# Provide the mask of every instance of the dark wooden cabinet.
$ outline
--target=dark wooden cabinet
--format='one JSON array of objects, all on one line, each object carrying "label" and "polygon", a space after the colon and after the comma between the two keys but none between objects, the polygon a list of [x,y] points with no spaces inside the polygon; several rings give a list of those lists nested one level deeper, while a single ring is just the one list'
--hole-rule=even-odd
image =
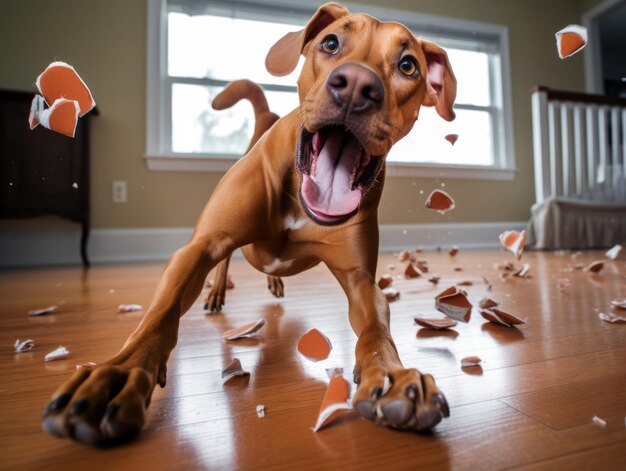
[{"label": "dark wooden cabinet", "polygon": [[70,138],[45,129],[40,126],[31,131],[28,124],[28,117],[34,93],[8,90],[0,90],[0,218],[24,218],[45,215],[55,215],[80,223],[82,227],[80,251],[84,267],[89,266],[87,251],[87,243],[90,229],[89,180],[89,122],[91,117],[98,114],[96,109],[79,119],[75,137]]}]

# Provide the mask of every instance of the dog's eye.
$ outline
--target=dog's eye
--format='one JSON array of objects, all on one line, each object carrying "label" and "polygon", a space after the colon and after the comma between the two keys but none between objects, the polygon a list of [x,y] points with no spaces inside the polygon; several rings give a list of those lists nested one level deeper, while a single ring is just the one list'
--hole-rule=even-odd
[{"label": "dog's eye", "polygon": [[338,38],[334,35],[328,35],[324,40],[321,45],[324,52],[331,54],[332,54],[336,53],[339,47],[339,42]]},{"label": "dog's eye", "polygon": [[406,56],[400,60],[400,62],[398,66],[401,72],[405,75],[411,77],[416,76],[418,72],[417,64],[414,58],[410,56]]}]

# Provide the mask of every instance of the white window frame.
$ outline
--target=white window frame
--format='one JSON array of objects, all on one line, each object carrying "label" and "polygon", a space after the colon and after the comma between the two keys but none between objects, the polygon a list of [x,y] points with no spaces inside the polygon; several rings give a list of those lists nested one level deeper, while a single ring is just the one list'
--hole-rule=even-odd
[{"label": "white window frame", "polygon": [[[415,31],[423,31],[426,38],[436,39],[437,33],[465,35],[476,34],[497,38],[499,61],[492,63],[493,76],[491,82],[496,89],[491,91],[496,118],[493,121],[494,164],[490,166],[387,161],[387,176],[450,178],[488,180],[513,180],[516,172],[514,149],[508,30],[507,26],[423,14],[409,11],[344,3],[350,11],[367,13],[381,20],[397,21],[400,17],[403,23]],[[144,157],[150,171],[227,171],[241,156],[208,154],[163,152],[163,149],[171,149],[171,86],[167,72],[167,23],[166,0],[147,0],[147,71],[146,106],[146,153]],[[263,0],[264,4],[283,8],[301,4],[294,0]],[[456,109],[484,109],[466,105],[455,105]],[[317,1],[308,6],[312,12],[324,1]],[[204,83],[202,79],[189,78],[189,83]]]}]

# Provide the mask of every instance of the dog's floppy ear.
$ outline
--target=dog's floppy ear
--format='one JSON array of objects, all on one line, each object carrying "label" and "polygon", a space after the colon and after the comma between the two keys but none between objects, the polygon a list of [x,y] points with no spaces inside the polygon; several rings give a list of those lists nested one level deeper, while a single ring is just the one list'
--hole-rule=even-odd
[{"label": "dog's floppy ear", "polygon": [[266,69],[274,76],[285,76],[292,72],[296,67],[299,60],[300,54],[305,53],[309,42],[324,28],[339,18],[348,14],[348,10],[336,3],[327,3],[319,8],[309,21],[305,28],[299,31],[288,33],[272,46],[265,60]]},{"label": "dog's floppy ear", "polygon": [[434,106],[438,114],[445,120],[450,121],[455,120],[455,113],[453,109],[454,101],[456,97],[456,79],[451,67],[445,50],[436,44],[432,42],[420,39],[420,42],[427,61],[427,87],[426,96],[423,104],[426,106]]}]

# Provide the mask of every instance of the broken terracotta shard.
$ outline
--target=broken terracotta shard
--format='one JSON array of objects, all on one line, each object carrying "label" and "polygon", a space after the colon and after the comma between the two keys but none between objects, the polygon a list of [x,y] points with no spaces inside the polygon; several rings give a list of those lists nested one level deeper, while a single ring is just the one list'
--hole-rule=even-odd
[{"label": "broken terracotta shard", "polygon": [[513,273],[513,276],[521,278],[527,278],[530,270],[530,265],[526,263],[524,263],[519,270]]},{"label": "broken terracotta shard", "polygon": [[583,271],[587,272],[598,273],[603,269],[604,265],[604,261],[602,260],[597,260],[592,262],[588,265],[583,268]]},{"label": "broken terracotta shard", "polygon": [[526,324],[526,321],[515,316],[511,314],[501,310],[494,307],[489,309],[481,309],[480,314],[481,312],[482,317],[491,322],[503,325],[508,327],[512,327],[516,325]]},{"label": "broken terracotta shard", "polygon": [[488,309],[499,306],[501,304],[500,303],[492,299],[485,297],[483,297],[479,302],[479,307],[482,309]]},{"label": "broken terracotta shard", "polygon": [[[41,95],[36,95],[32,103],[28,121],[31,130],[40,124],[44,127],[69,137],[74,137],[78,119],[95,107],[95,102],[88,88],[72,66],[62,62],[52,62],[36,80],[36,85]],[[45,109],[45,103],[50,107]]]},{"label": "broken terracotta shard", "polygon": [[55,312],[60,308],[54,304],[53,306],[49,306],[44,308],[28,311],[28,315],[31,316],[40,316]]},{"label": "broken terracotta shard", "polygon": [[563,291],[570,287],[571,282],[569,278],[560,278],[558,279],[557,280],[557,289],[559,289],[559,291]]},{"label": "broken terracotta shard", "polygon": [[621,309],[626,309],[626,298],[616,298],[611,301],[611,305],[616,308]]},{"label": "broken terracotta shard", "polygon": [[391,285],[393,281],[393,280],[392,276],[388,274],[383,274],[385,275],[382,275],[378,282],[378,284],[379,288],[383,289]]},{"label": "broken terracotta shard", "polygon": [[429,268],[428,263],[426,260],[417,260],[415,263],[416,267],[423,273],[421,274],[427,273],[429,272]]},{"label": "broken terracotta shard", "polygon": [[347,380],[340,375],[334,375],[331,379],[322,401],[317,420],[312,430],[316,432],[331,422],[344,413],[352,409],[349,399],[350,395],[350,386]]},{"label": "broken terracotta shard", "polygon": [[422,327],[438,330],[448,329],[457,325],[457,322],[453,319],[449,318],[437,319],[423,318],[419,317],[415,317],[414,322],[418,325]]},{"label": "broken terracotta shard", "polygon": [[14,344],[14,348],[16,353],[21,353],[26,352],[32,350],[33,347],[34,349],[35,344],[33,340],[31,339],[27,339],[29,340],[22,341],[18,339]]},{"label": "broken terracotta shard", "polygon": [[463,271],[463,268],[462,267],[456,267],[453,269],[455,272],[459,272]]},{"label": "broken terracotta shard", "polygon": [[458,135],[456,134],[447,134],[444,138],[452,145],[454,145],[458,139]]},{"label": "broken terracotta shard", "polygon": [[335,367],[331,368],[326,368],[325,370],[328,377],[330,379],[335,375],[343,375],[344,371],[345,370],[341,367]]},{"label": "broken terracotta shard", "polygon": [[76,369],[91,369],[96,366],[96,363],[94,362],[88,362],[84,363],[76,365]]},{"label": "broken terracotta shard", "polygon": [[400,299],[400,292],[394,288],[393,287],[389,287],[382,290],[382,291],[386,298],[389,303],[397,301]]},{"label": "broken terracotta shard", "polygon": [[309,360],[315,362],[328,358],[332,349],[332,344],[328,338],[318,330],[314,328],[303,335],[300,339],[297,345],[297,349],[299,353]]},{"label": "broken terracotta shard", "polygon": [[58,347],[52,351],[46,354],[44,358],[45,361],[52,361],[64,358],[68,356],[69,356],[70,352],[65,346],[60,346]]},{"label": "broken terracotta shard", "polygon": [[510,231],[506,231],[499,236],[500,241],[503,247],[512,252],[519,261],[525,248],[526,234],[525,230],[519,231],[512,230]]},{"label": "broken terracotta shard", "polygon": [[475,285],[474,284],[474,282],[468,280],[464,280],[457,283],[457,286],[467,287]]},{"label": "broken terracotta shard", "polygon": [[583,49],[587,43],[588,38],[587,29],[581,25],[571,24],[556,33],[555,34],[558,55],[560,59],[564,59],[573,55]]},{"label": "broken terracotta shard", "polygon": [[597,425],[601,427],[606,428],[608,424],[605,420],[597,416],[593,416],[592,418],[592,422]]},{"label": "broken terracotta shard", "polygon": [[459,321],[466,323],[470,321],[472,305],[467,298],[465,291],[459,289],[453,286],[445,290],[435,297],[435,308],[449,317]]},{"label": "broken terracotta shard", "polygon": [[230,329],[224,332],[222,336],[226,340],[234,340],[250,336],[256,332],[260,329],[265,325],[265,319],[260,319],[255,322],[247,324],[237,328]]},{"label": "broken terracotta shard", "polygon": [[482,276],[482,279],[486,286],[487,291],[491,291],[493,287],[491,283],[490,283],[486,277]]},{"label": "broken terracotta shard", "polygon": [[617,244],[607,251],[605,254],[609,259],[613,260],[617,260],[620,256],[621,253],[623,249],[622,245],[618,244]]},{"label": "broken terracotta shard", "polygon": [[462,359],[461,360],[461,367],[463,368],[468,367],[477,366],[481,364],[481,359],[477,356],[469,356]]},{"label": "broken terracotta shard", "polygon": [[598,315],[599,319],[600,319],[606,322],[613,323],[626,323],[626,317],[624,316],[620,316],[616,314],[610,312],[606,313],[600,312]]},{"label": "broken terracotta shard", "polygon": [[144,309],[142,305],[136,304],[120,304],[118,307],[118,312],[121,313],[125,313],[143,310]]},{"label": "broken terracotta shard", "polygon": [[441,214],[446,214],[444,213],[455,208],[455,202],[449,194],[442,190],[436,189],[430,193],[425,204],[426,207],[437,211]]},{"label": "broken terracotta shard", "polygon": [[235,377],[240,376],[247,376],[251,374],[243,369],[240,360],[237,358],[233,358],[232,360],[222,371],[221,378],[222,376],[222,382],[225,383]]},{"label": "broken terracotta shard", "polygon": [[261,418],[265,417],[265,406],[261,404],[256,406],[256,412],[258,417]]},{"label": "broken terracotta shard", "polygon": [[439,282],[441,278],[441,277],[437,275],[433,275],[427,280],[431,283],[435,285],[437,285]]},{"label": "broken terracotta shard", "polygon": [[448,253],[450,257],[453,257],[457,255],[459,251],[459,250],[457,246],[453,246],[449,249]]},{"label": "broken terracotta shard", "polygon": [[407,250],[400,252],[397,259],[402,262],[410,260],[412,258],[411,253]]},{"label": "broken terracotta shard", "polygon": [[414,263],[410,261],[407,266],[404,273],[406,279],[407,278],[417,278],[423,276],[423,274],[421,270]]}]

